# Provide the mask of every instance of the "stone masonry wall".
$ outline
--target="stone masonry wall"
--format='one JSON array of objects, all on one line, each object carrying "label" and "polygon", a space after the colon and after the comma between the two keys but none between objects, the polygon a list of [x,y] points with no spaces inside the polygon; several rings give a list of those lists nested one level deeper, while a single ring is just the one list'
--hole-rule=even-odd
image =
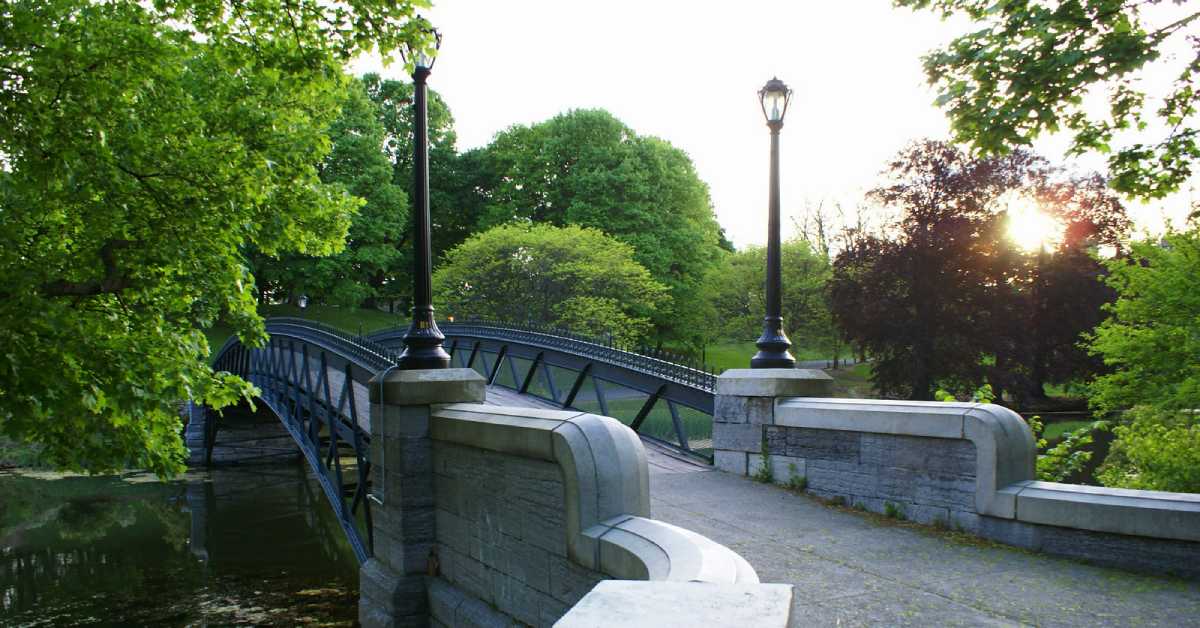
[{"label": "stone masonry wall", "polygon": [[[776,482],[787,483],[793,474],[806,478],[808,492],[824,498],[840,498],[850,505],[860,506],[875,512],[893,512],[920,523],[936,523],[974,530],[979,526],[975,511],[976,450],[971,441],[818,429],[763,425],[768,462],[772,465]],[[762,463],[762,454],[749,456],[749,473],[754,474]]]},{"label": "stone masonry wall", "polygon": [[444,582],[436,581],[429,587],[432,624],[437,625],[508,625],[512,622],[500,612],[531,626],[551,626],[605,576],[576,565],[567,557],[565,520],[564,486],[560,468],[553,463],[492,452],[451,443],[433,441],[433,453],[437,540],[436,545],[437,573]]}]

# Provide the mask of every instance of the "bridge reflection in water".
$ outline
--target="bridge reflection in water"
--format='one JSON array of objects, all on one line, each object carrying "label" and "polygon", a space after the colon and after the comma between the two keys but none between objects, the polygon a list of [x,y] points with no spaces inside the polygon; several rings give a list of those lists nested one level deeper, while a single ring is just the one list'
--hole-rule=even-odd
[{"label": "bridge reflection in water", "polygon": [[189,473],[179,482],[160,482],[142,474],[100,477],[69,477],[22,474],[0,474],[0,625],[179,625],[239,623],[289,625],[314,621],[351,625],[356,617],[357,562],[318,486],[300,463],[247,466]]}]

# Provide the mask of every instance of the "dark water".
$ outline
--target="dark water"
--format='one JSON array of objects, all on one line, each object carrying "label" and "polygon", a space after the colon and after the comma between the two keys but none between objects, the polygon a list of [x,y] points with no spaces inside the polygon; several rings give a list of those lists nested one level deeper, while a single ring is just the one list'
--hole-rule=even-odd
[{"label": "dark water", "polygon": [[164,483],[140,474],[98,478],[27,474],[0,474],[0,626],[112,626],[353,625],[357,610],[357,564],[321,492],[299,464],[192,472],[180,481]]}]

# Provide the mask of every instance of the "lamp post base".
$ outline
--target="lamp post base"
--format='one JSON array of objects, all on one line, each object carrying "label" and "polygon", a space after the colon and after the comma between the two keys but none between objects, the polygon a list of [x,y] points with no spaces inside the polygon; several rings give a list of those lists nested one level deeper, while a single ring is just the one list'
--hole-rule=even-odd
[{"label": "lamp post base", "polygon": [[427,323],[428,326],[411,326],[404,339],[405,349],[398,360],[397,368],[404,370],[442,369],[450,367],[450,356],[443,347],[444,336],[437,327],[435,323]]},{"label": "lamp post base", "polygon": [[750,365],[752,369],[775,368],[795,368],[796,360],[788,350],[791,345],[790,341],[783,332],[781,322],[778,326],[770,324],[774,321],[769,321],[761,337],[755,342],[759,351],[752,357]]}]

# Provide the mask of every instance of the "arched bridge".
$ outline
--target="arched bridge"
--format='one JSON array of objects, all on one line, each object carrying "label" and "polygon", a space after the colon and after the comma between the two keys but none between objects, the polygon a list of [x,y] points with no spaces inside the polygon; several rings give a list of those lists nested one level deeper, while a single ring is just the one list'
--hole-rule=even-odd
[{"label": "arched bridge", "polygon": [[[473,368],[486,378],[492,389],[510,399],[521,394],[530,405],[550,405],[618,418],[642,436],[690,456],[711,460],[714,374],[666,353],[624,349],[607,342],[549,329],[490,322],[440,323],[454,367]],[[369,481],[371,469],[369,383],[374,376],[394,367],[403,345],[404,328],[386,330],[363,337],[304,319],[272,318],[265,324],[271,340],[262,348],[248,348],[232,337],[217,353],[214,368],[240,375],[261,389],[261,401],[277,415],[315,474],[360,563],[372,554],[373,538]],[[204,433],[210,452],[217,432],[211,419]]]}]

